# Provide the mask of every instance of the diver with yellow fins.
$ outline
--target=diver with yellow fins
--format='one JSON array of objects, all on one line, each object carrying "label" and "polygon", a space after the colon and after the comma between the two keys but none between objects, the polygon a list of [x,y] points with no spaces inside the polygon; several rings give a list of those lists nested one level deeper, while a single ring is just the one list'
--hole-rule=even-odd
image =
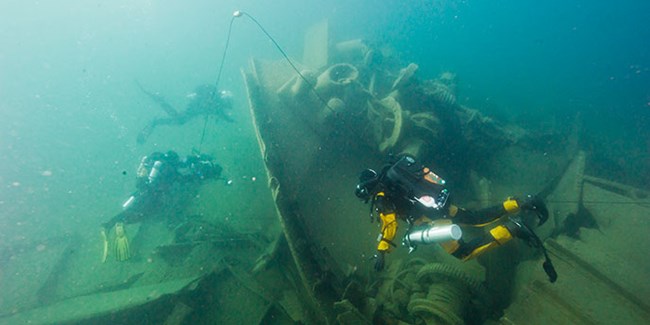
[{"label": "diver with yellow fins", "polygon": [[129,240],[124,225],[140,222],[163,209],[172,196],[182,192],[190,191],[205,180],[216,179],[221,176],[222,167],[216,163],[211,156],[204,154],[192,154],[181,160],[176,152],[169,151],[165,153],[155,152],[142,158],[136,174],[136,191],[122,204],[122,211],[106,222],[102,224],[101,234],[103,242],[102,262],[106,261],[109,254],[109,230],[114,229],[111,235],[113,239],[112,251],[117,261],[125,261],[132,257]]},{"label": "diver with yellow fins", "polygon": [[[386,253],[397,245],[393,242],[396,235],[399,219],[406,221],[410,225],[402,243],[409,247],[409,252],[415,249],[418,244],[429,244],[438,243],[449,253],[462,260],[468,260],[506,243],[515,237],[522,239],[532,246],[541,249],[546,259],[543,266],[551,282],[555,282],[557,275],[541,241],[517,213],[521,211],[533,212],[539,220],[539,226],[548,219],[548,211],[543,200],[535,196],[528,196],[522,199],[509,198],[499,205],[475,211],[465,210],[450,203],[448,190],[445,185],[445,181],[428,168],[418,164],[413,156],[403,155],[393,159],[378,172],[368,168],[362,172],[355,192],[356,196],[370,204],[371,222],[376,218],[381,222],[381,230],[374,269],[380,272],[384,267]],[[482,235],[469,241],[464,240],[461,226],[468,225],[490,229]]]}]

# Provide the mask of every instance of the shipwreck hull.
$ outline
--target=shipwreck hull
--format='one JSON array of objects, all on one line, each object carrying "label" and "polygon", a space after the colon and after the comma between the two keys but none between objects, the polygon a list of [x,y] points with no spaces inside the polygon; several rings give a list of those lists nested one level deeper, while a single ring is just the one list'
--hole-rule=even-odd
[{"label": "shipwreck hull", "polygon": [[382,159],[363,144],[347,141],[336,134],[323,135],[309,119],[307,114],[291,111],[294,107],[284,105],[273,90],[280,88],[284,82],[292,77],[292,70],[282,63],[262,63],[252,60],[251,71],[243,73],[249,95],[251,110],[262,154],[267,168],[269,183],[277,207],[280,220],[303,283],[308,292],[317,317],[322,320],[333,320],[333,303],[339,299],[344,289],[344,278],[356,268],[362,268],[366,265],[358,265],[360,258],[372,245],[366,215],[359,215],[360,202],[352,194],[357,181],[359,164],[377,165]]},{"label": "shipwreck hull", "polygon": [[[605,237],[598,235],[612,224],[622,228],[606,240],[612,254],[639,258],[637,251],[625,252],[627,238],[635,238],[646,248],[644,236],[622,234],[624,227],[603,210],[603,204],[620,192],[641,193],[641,191],[584,175],[586,155],[576,150],[576,138],[567,139],[563,149],[540,151],[507,139],[499,144],[502,150],[481,162],[483,171],[467,170],[465,203],[475,207],[490,204],[512,194],[537,193],[547,200],[551,217],[538,231],[556,265],[560,280],[550,285],[542,270],[539,253],[516,242],[507,249],[482,257],[480,263],[464,264],[446,259],[433,247],[423,255],[426,259],[405,259],[407,249],[397,249],[390,257],[392,264],[379,280],[371,269],[377,229],[368,223],[368,208],[352,194],[361,168],[382,166],[388,153],[408,152],[417,141],[405,142],[394,137],[373,143],[357,118],[365,113],[342,117],[333,109],[330,115],[335,119],[323,119],[323,112],[331,102],[307,91],[297,95],[295,71],[286,63],[251,60],[250,69],[242,72],[248,91],[250,109],[281,224],[311,309],[310,319],[325,323],[352,321],[362,323],[377,317],[375,308],[380,304],[397,314],[405,310],[410,312],[400,320],[444,319],[448,323],[462,320],[468,309],[483,314],[471,322],[500,317],[500,323],[607,323],[616,319],[616,314],[625,314],[627,320],[634,321],[648,317],[648,305],[642,300],[648,291],[647,285],[637,285],[649,268],[643,261],[613,272],[608,265],[607,255],[584,255],[591,250],[604,251]],[[452,292],[472,292],[472,299],[457,295],[457,314],[429,312],[441,308],[431,304],[439,291],[438,282]],[[465,131],[473,125],[479,125],[474,130],[489,127],[493,135],[509,133],[487,119],[477,115],[461,121]],[[633,210],[630,217],[642,232],[649,225],[637,216],[647,214],[647,203],[641,203],[642,211]],[[351,305],[350,285],[355,282],[365,284],[365,291]],[[592,301],[592,296],[607,296],[608,309]],[[482,141],[471,144],[469,139],[466,148],[486,151]],[[478,113],[452,103],[461,115]],[[589,290],[576,290],[574,283],[592,284]],[[584,220],[584,209],[590,210],[594,220]],[[582,229],[583,242],[574,238],[578,229]],[[292,86],[294,93],[288,98],[282,93]],[[422,162],[431,163],[431,156],[424,155]],[[602,225],[601,231],[589,229],[594,225]],[[436,277],[424,276],[422,272],[434,272]],[[622,277],[622,273],[634,275],[634,279]],[[405,111],[404,118],[416,115]],[[394,289],[398,282],[405,288]],[[428,288],[428,293],[415,288]],[[600,190],[592,186],[598,182]],[[406,275],[401,281],[393,280]]]},{"label": "shipwreck hull", "polygon": [[[359,282],[368,286],[377,279],[372,267],[378,228],[370,224],[368,205],[364,204],[353,194],[360,170],[366,167],[378,168],[384,163],[389,152],[396,154],[413,147],[408,145],[399,146],[399,139],[390,131],[384,140],[373,142],[363,120],[374,107],[361,99],[351,108],[362,112],[341,116],[332,111],[333,119],[322,119],[323,112],[332,109],[325,104],[329,97],[321,98],[316,91],[287,97],[283,95],[292,79],[296,80],[295,72],[286,63],[251,60],[250,70],[242,73],[247,87],[251,112],[279,216],[290,249],[317,320],[331,322],[342,314],[333,308],[335,302],[346,299],[346,289],[350,283]],[[402,112],[395,98],[388,96],[388,100],[374,101],[377,106],[387,102],[386,107],[397,108],[400,116],[408,116],[409,112]],[[367,296],[355,308],[366,308],[365,321],[372,318],[372,304]],[[406,257],[407,249],[398,249],[390,255],[391,261]],[[434,247],[423,255],[429,259],[436,257],[438,251]],[[458,264],[454,259],[454,264],[464,273],[465,264]],[[422,160],[430,164],[432,156],[425,156]],[[545,183],[550,177],[537,179],[539,184]],[[340,96],[350,98],[349,92],[341,91]],[[403,123],[396,118],[389,121],[394,124]],[[364,91],[359,91],[356,96],[363,96]],[[389,130],[398,128],[389,126]]]}]

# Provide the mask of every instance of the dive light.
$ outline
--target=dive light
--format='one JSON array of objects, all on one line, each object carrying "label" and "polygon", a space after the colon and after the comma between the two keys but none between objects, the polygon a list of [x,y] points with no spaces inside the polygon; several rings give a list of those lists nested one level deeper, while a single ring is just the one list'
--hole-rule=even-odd
[{"label": "dive light", "polygon": [[128,209],[133,203],[135,199],[135,197],[136,196],[132,195],[123,203],[122,208],[124,209]]}]

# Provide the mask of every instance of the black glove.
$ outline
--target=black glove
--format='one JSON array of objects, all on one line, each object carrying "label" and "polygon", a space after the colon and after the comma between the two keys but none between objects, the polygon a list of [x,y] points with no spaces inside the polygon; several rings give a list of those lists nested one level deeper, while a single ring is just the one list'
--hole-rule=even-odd
[{"label": "black glove", "polygon": [[385,263],[385,253],[384,251],[380,251],[375,255],[376,259],[374,266],[375,271],[379,271],[378,272],[384,269]]},{"label": "black glove", "polygon": [[542,199],[536,196],[529,195],[522,200],[518,199],[517,198],[517,202],[521,210],[527,211],[531,211],[537,214],[539,221],[538,226],[540,226],[546,222],[549,216],[548,211],[546,205]]}]

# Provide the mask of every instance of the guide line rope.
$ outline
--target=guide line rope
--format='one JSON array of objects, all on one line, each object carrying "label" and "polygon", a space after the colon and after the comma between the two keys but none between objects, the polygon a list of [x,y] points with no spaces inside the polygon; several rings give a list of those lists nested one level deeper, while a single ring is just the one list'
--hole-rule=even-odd
[{"label": "guide line rope", "polygon": [[[308,85],[310,89],[321,103],[331,111],[334,112],[334,109],[328,105],[327,101],[316,91],[314,84],[307,79],[296,66],[279,44],[261,24],[256,18],[244,11],[237,10],[233,14],[230,21],[225,45],[219,67],[215,84],[216,91],[213,95],[213,100],[218,92],[218,88],[221,78],[231,38],[233,26],[235,19],[240,17],[245,16],[251,20],[265,35],[274,45],[298,76]],[[207,113],[206,115],[198,150],[200,154],[202,145],[204,141],[209,120],[209,116]]]}]

